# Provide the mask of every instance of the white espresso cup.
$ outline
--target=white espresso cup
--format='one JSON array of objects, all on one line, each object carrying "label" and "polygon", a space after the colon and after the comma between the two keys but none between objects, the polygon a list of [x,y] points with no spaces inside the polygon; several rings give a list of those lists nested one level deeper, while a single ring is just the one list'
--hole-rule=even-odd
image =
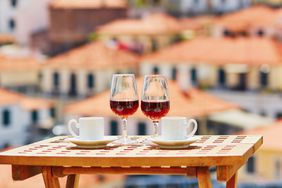
[{"label": "white espresso cup", "polygon": [[[192,119],[191,119],[187,121],[187,118],[183,117],[163,117],[161,120],[161,138],[164,140],[183,140],[193,136],[196,132],[198,127],[197,122],[196,120]],[[192,127],[193,125],[193,129]]]},{"label": "white espresso cup", "polygon": [[[78,139],[85,140],[100,140],[104,138],[104,118],[102,117],[83,117],[78,119],[80,120],[78,121],[74,119],[70,120],[68,124],[68,129],[71,135],[78,138]],[[78,129],[79,130],[79,134],[78,134],[74,131],[74,127]]]}]

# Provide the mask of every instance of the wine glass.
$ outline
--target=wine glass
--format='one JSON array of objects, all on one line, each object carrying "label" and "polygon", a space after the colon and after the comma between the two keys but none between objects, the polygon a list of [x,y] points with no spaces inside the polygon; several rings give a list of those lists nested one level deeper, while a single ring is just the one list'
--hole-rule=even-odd
[{"label": "wine glass", "polygon": [[168,86],[167,81],[165,77],[160,75],[146,75],[144,79],[141,102],[141,109],[144,114],[149,118],[151,119],[154,125],[154,133],[153,137],[159,136],[158,135],[159,123],[160,119],[168,113],[170,108],[170,104],[168,90]]},{"label": "wine glass", "polygon": [[139,103],[137,91],[136,82],[134,74],[114,74],[112,78],[111,89],[110,102],[110,106],[113,112],[122,118],[122,138],[118,141],[122,144],[125,145],[133,143],[133,141],[128,138],[127,129],[127,119],[128,117],[136,112],[139,106]]}]

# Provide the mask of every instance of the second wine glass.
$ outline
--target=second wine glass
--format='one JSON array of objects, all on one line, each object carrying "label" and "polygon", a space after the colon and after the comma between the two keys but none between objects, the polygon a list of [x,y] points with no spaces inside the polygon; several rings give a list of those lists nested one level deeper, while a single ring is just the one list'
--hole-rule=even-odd
[{"label": "second wine glass", "polygon": [[168,86],[167,81],[165,77],[160,75],[147,75],[144,77],[143,90],[142,88],[141,108],[142,112],[149,118],[151,119],[154,125],[154,137],[158,136],[159,127],[159,123],[160,119],[166,115],[169,111],[170,107],[170,104],[168,90]]}]

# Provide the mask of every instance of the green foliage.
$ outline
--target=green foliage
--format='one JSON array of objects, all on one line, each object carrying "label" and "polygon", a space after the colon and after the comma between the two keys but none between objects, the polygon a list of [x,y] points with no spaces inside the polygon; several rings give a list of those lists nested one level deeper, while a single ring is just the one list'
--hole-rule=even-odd
[{"label": "green foliage", "polygon": [[89,41],[93,41],[97,40],[99,36],[98,35],[96,32],[93,32],[88,35],[88,39]]},{"label": "green foliage", "polygon": [[137,8],[141,8],[147,5],[146,4],[145,2],[147,1],[141,0],[136,0],[136,6]]}]

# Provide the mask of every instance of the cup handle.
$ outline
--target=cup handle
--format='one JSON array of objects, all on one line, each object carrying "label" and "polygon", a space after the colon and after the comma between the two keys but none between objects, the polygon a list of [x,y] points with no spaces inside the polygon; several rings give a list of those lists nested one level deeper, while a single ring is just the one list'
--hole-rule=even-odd
[{"label": "cup handle", "polygon": [[[189,120],[187,125],[194,124],[194,128],[190,134],[187,134],[187,136],[188,138],[194,136],[194,135],[196,132],[198,128],[198,125],[196,120],[195,119],[191,119]],[[191,126],[187,126],[187,128],[189,127]]]},{"label": "cup handle", "polygon": [[76,137],[80,136],[76,134],[73,130],[73,124],[77,129],[78,127],[78,122],[74,119],[73,119],[69,121],[68,126],[68,130],[71,134],[72,136]]}]

